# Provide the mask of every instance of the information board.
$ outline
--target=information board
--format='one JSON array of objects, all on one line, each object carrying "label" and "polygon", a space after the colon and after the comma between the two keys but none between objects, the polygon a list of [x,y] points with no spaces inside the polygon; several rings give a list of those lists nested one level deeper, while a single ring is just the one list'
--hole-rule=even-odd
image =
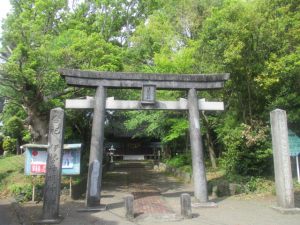
[{"label": "information board", "polygon": [[289,130],[288,133],[288,137],[289,145],[290,155],[292,156],[296,156],[300,155],[300,139],[293,131]]},{"label": "information board", "polygon": [[[25,175],[42,175],[46,173],[47,150],[48,146],[49,145],[28,144],[23,146],[25,149]],[[62,175],[79,175],[80,173],[81,148],[81,144],[65,144],[64,146],[62,162]]]}]

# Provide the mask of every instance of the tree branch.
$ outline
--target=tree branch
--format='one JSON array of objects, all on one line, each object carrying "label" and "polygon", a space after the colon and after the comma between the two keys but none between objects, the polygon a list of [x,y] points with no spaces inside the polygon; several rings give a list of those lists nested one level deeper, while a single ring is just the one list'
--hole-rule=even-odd
[{"label": "tree branch", "polygon": [[75,93],[73,94],[78,93],[82,90],[78,88],[79,89],[72,88],[74,87],[70,87],[65,89],[62,92],[58,93],[52,95],[44,96],[43,100],[46,102],[47,102],[51,99],[60,97],[73,92]]}]

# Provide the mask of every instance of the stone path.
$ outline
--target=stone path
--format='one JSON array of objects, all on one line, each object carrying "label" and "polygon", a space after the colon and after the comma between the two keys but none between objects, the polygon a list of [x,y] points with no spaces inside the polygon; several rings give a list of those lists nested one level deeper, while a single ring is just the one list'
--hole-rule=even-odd
[{"label": "stone path", "polygon": [[[106,175],[108,179],[111,173],[116,174],[120,174],[125,177],[125,182],[122,191],[131,193],[134,197],[134,211],[136,217],[143,216],[160,216],[173,215],[175,214],[164,198],[161,194],[162,189],[155,185],[155,181],[162,182],[162,178],[156,173],[146,168],[152,168],[152,165],[136,163],[136,162],[133,163],[127,162],[127,164],[121,164],[115,168],[113,172],[108,172]],[[106,182],[104,182],[104,189],[106,189]]]},{"label": "stone path", "polygon": [[161,197],[160,192],[142,191],[140,192],[134,192],[132,193],[134,197],[134,209],[136,216],[143,214],[152,215],[163,214],[161,215],[168,214],[174,214],[174,212],[171,208],[167,206],[167,202]]}]

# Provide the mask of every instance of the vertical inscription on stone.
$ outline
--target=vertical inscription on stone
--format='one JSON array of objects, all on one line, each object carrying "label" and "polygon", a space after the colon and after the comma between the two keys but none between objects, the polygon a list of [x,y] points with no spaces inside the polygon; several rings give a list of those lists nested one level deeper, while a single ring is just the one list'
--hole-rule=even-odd
[{"label": "vertical inscription on stone", "polygon": [[145,103],[155,103],[155,96],[156,86],[154,85],[143,85],[142,94],[142,102]]},{"label": "vertical inscription on stone", "polygon": [[61,180],[61,175],[62,155],[63,145],[64,123],[64,113],[63,109],[59,108],[51,109],[50,116],[48,142],[49,147],[47,151],[48,153],[45,181],[44,193],[43,212],[43,219],[48,220],[53,220],[58,219],[59,215],[60,186]]}]

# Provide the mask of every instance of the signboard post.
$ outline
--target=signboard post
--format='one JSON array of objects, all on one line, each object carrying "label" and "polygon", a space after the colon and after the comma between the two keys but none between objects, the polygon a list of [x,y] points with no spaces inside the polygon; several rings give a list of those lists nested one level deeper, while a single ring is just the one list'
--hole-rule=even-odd
[{"label": "signboard post", "polygon": [[298,183],[300,183],[300,179],[299,170],[299,163],[298,156],[296,156],[296,160],[297,172],[297,177]]},{"label": "signboard post", "polygon": [[300,177],[299,164],[300,146],[300,139],[293,131],[289,130],[288,133],[289,148],[290,152],[290,156],[294,157],[296,158],[297,176],[297,180],[299,184],[300,182]]}]

